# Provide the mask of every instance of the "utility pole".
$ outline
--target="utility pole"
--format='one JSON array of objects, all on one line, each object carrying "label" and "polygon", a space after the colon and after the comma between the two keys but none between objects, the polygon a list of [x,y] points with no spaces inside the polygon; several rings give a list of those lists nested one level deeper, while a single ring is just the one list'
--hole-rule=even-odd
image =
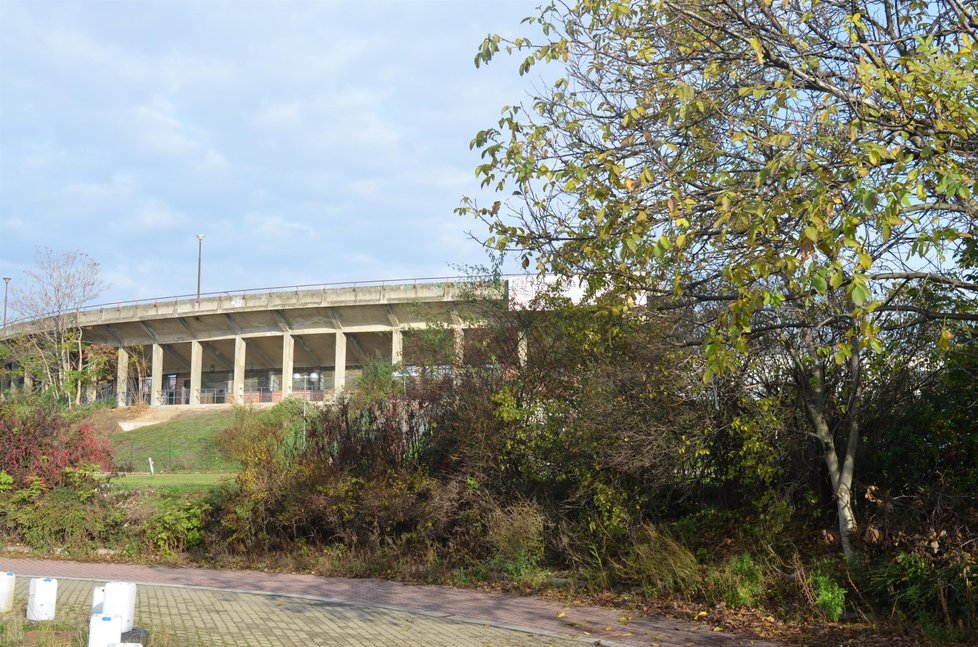
[{"label": "utility pole", "polygon": [[201,286],[201,270],[202,248],[202,242],[204,238],[204,234],[197,234],[196,237],[198,241],[198,253],[197,276],[197,294],[196,301],[199,305]]},{"label": "utility pole", "polygon": [[8,294],[9,282],[11,281],[11,277],[3,277],[4,285],[4,296],[3,319],[3,328],[5,328],[7,323],[7,312]]}]

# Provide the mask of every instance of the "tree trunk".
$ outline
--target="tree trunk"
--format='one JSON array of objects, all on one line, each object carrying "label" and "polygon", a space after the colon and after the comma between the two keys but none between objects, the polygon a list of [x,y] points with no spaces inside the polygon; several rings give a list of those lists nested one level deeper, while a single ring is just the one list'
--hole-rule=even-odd
[{"label": "tree trunk", "polygon": [[[84,370],[84,358],[82,336],[82,330],[79,326],[76,330],[76,351],[78,355],[77,364],[77,375],[75,393],[75,398],[76,404],[81,404]],[[76,312],[76,318],[78,316]]]},{"label": "tree trunk", "polygon": [[[841,463],[826,413],[826,401],[824,389],[824,370],[818,368],[813,376],[800,375],[801,395],[806,414],[814,430],[813,434],[819,441],[836,505],[841,547],[847,559],[853,556],[851,537],[857,531],[858,525],[852,503],[852,494],[851,489],[854,470],[856,450],[858,446],[859,426],[855,409],[848,410],[849,422],[845,455]],[[853,405],[858,398],[855,393],[851,399]],[[858,367],[858,357],[853,363]],[[858,374],[853,376],[858,382]]]}]

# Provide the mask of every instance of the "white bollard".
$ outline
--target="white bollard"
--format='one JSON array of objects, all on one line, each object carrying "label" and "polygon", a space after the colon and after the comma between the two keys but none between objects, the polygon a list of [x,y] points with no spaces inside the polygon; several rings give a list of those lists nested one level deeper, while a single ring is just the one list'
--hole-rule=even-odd
[{"label": "white bollard", "polygon": [[104,594],[102,608],[102,613],[106,615],[119,615],[122,621],[122,631],[127,632],[133,629],[136,598],[136,586],[133,582],[107,582],[104,587]]},{"label": "white bollard", "polygon": [[16,578],[14,572],[8,572],[4,573],[0,573],[0,613],[12,611],[14,605],[14,598]]},{"label": "white bollard", "polygon": [[32,621],[46,621],[53,620],[55,616],[57,592],[57,580],[52,578],[32,578],[30,582],[26,618]]},{"label": "white bollard", "polygon": [[95,587],[93,591],[91,614],[94,615],[103,615],[103,609],[105,593],[105,586]]},{"label": "white bollard", "polygon": [[90,625],[88,647],[106,647],[111,644],[118,644],[121,640],[122,628],[122,619],[117,615],[95,614],[90,617]]}]

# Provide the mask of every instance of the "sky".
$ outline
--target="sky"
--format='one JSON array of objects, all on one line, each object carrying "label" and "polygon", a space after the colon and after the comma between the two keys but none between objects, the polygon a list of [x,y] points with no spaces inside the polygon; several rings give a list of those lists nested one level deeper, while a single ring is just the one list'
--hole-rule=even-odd
[{"label": "sky", "polygon": [[199,234],[203,234],[202,292],[333,282],[456,275],[459,267],[486,263],[485,252],[468,234],[480,235],[479,223],[453,213],[463,195],[482,196],[474,170],[480,159],[468,144],[477,131],[496,124],[502,106],[525,101],[532,79],[518,77],[519,58],[503,56],[477,70],[472,59],[488,32],[512,36],[528,34],[521,18],[534,14],[540,0],[483,0],[316,2],[137,2],[121,1],[57,2],[0,0],[0,275],[12,277],[11,293],[24,288],[37,248],[82,251],[100,263],[105,288],[97,303],[195,293]]}]

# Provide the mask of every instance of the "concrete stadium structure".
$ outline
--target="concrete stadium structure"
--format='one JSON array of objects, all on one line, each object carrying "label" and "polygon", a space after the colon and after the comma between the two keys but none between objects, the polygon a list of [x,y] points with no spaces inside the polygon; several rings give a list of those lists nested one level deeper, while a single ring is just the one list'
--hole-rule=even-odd
[{"label": "concrete stadium structure", "polygon": [[[439,280],[416,280],[408,282],[378,282],[240,291],[217,294],[105,305],[82,310],[77,316],[85,342],[118,348],[118,369],[111,391],[120,407],[134,403],[136,392],[146,392],[149,405],[198,405],[224,403],[275,402],[291,396],[312,400],[328,399],[342,392],[367,362],[378,359],[409,366],[422,358],[405,358],[405,336],[432,327],[452,332],[454,363],[461,364],[465,346],[465,329],[480,327],[480,314],[487,301],[507,302],[509,281],[482,283]],[[149,365],[146,389],[130,375],[130,353],[144,353]],[[38,322],[16,322],[0,332],[0,340],[28,334]]]}]

